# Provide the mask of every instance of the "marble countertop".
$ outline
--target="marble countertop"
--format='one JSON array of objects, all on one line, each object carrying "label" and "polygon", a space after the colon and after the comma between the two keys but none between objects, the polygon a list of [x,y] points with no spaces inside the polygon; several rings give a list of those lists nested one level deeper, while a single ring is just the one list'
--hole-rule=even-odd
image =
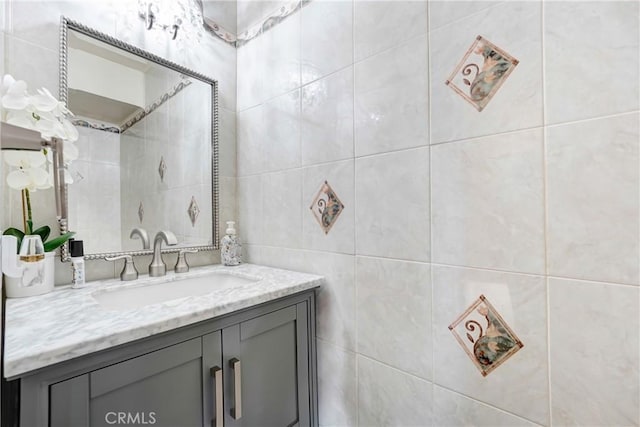
[{"label": "marble countertop", "polygon": [[[101,350],[232,312],[320,286],[324,279],[319,276],[248,264],[235,267],[216,265],[194,268],[188,273],[177,275],[171,272],[164,277],[154,279],[142,274],[138,281],[128,282],[109,280],[92,282],[82,289],[73,289],[69,286],[60,287],[48,294],[26,298],[6,299],[5,357],[5,378],[15,378],[34,370]],[[186,297],[133,309],[110,310],[101,306],[91,295],[97,291],[169,281],[177,281],[184,278],[205,276],[213,273],[223,273],[260,279],[258,281],[214,290],[206,295]]]}]

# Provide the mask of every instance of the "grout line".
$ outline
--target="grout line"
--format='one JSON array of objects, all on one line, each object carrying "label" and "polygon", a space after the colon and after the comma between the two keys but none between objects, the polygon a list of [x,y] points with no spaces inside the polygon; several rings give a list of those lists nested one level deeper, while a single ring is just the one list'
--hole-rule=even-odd
[{"label": "grout line", "polygon": [[[432,30],[429,27],[429,32],[436,32],[458,23],[461,21],[474,17],[479,14],[486,13],[490,10],[504,5],[505,3],[509,3],[509,1],[501,1],[496,4],[484,8],[470,14],[466,15],[437,27]],[[448,0],[453,2],[458,1],[463,4],[463,0]],[[526,1],[538,1],[536,0],[523,0]],[[428,0],[430,4],[432,0]]]},{"label": "grout line", "polygon": [[542,86],[542,113],[544,128],[542,138],[542,150],[543,192],[543,226],[545,278],[545,292],[546,302],[545,307],[547,342],[547,373],[546,377],[547,383],[547,405],[548,413],[547,424],[551,426],[552,420],[552,398],[551,375],[551,331],[549,273],[549,246],[548,231],[549,227],[548,178],[547,143],[548,129],[547,124],[548,118],[546,83],[546,52],[545,48],[546,44],[545,31],[545,5],[543,0],[540,5],[541,11],[541,64]]},{"label": "grout line", "polygon": [[577,281],[601,285],[614,286],[629,288],[640,289],[639,284],[627,283],[622,283],[565,276],[551,275],[546,275],[542,273],[530,273],[518,271],[494,269],[484,267],[460,265],[407,259],[355,253],[356,254],[349,253],[298,247],[289,247],[277,246],[245,242],[246,245],[275,249],[279,249],[294,250],[322,254],[329,254],[343,256],[353,256],[363,258],[387,260],[409,263],[427,264],[433,267],[439,267],[463,269],[497,273],[517,275],[531,277],[537,277],[568,281]]},{"label": "grout line", "polygon": [[351,0],[351,10],[352,14],[351,19],[351,59],[352,89],[352,153],[351,153],[353,169],[353,201],[354,205],[353,214],[353,260],[354,294],[355,330],[354,345],[356,353],[355,360],[355,413],[354,415],[356,426],[360,426],[360,398],[359,394],[360,370],[358,353],[359,343],[358,334],[359,330],[358,317],[358,299],[359,293],[357,263],[357,259],[355,255],[357,252],[357,230],[356,223],[358,206],[356,202],[357,194],[356,143],[356,75],[355,52],[356,39],[355,28],[356,13],[355,8],[355,0]]},{"label": "grout line", "polygon": [[[353,39],[354,43],[354,55],[353,59],[355,64],[359,64],[379,55],[387,53],[394,51],[415,40],[419,38],[427,36],[428,32],[421,33],[411,36],[407,38],[403,38],[391,46],[375,52],[357,60],[356,61],[355,54],[355,9],[354,12],[354,35]],[[408,0],[411,1],[425,1],[423,0]],[[354,4],[356,2],[362,0],[354,0]],[[380,1],[378,0],[372,0],[375,1]]]},{"label": "grout line", "polygon": [[438,383],[434,382],[434,388],[437,387],[459,396],[466,399],[470,400],[480,405],[485,406],[502,413],[519,418],[520,419],[537,426],[541,426],[541,425],[515,413],[493,405],[483,401],[477,399],[473,397],[460,392]]},{"label": "grout line", "polygon": [[448,144],[460,143],[467,142],[472,142],[476,140],[480,140],[490,138],[496,136],[500,136],[512,134],[522,133],[534,130],[541,130],[545,127],[542,125],[538,125],[536,126],[526,127],[517,129],[509,130],[501,132],[497,132],[483,135],[464,137],[459,139],[445,141],[433,143],[433,142],[429,145],[434,146],[438,146]]},{"label": "grout line", "polygon": [[606,119],[619,117],[620,116],[637,114],[640,110],[636,109],[625,111],[592,117],[564,121],[562,122],[545,124],[545,128],[554,128],[569,125],[578,124]]},{"label": "grout line", "polygon": [[365,359],[369,359],[369,360],[384,366],[384,367],[388,368],[397,372],[421,381],[426,382],[433,383],[432,379],[427,379],[406,371],[395,366],[389,364],[373,357],[362,353],[357,353],[357,355]]},{"label": "grout line", "polygon": [[630,111],[622,112],[590,118],[580,119],[553,124],[541,125],[522,128],[476,136],[465,137],[458,139],[451,140],[433,143],[429,144],[432,146],[436,146],[453,143],[468,142],[479,139],[489,138],[495,136],[511,134],[539,129],[546,129],[571,125],[611,118],[627,115],[637,114],[640,110],[632,110]]},{"label": "grout line", "polygon": [[[432,75],[431,70],[432,66],[431,49],[431,10],[432,2],[428,1],[427,6],[427,77],[428,81],[427,90],[428,102],[427,106],[429,131],[428,132],[429,154],[429,254],[428,258],[429,262],[430,311],[431,347],[431,377],[432,381],[435,379],[435,363],[434,328],[434,302],[435,298],[434,283],[434,275],[433,268],[431,268],[433,255],[433,156],[433,151],[431,146],[432,138],[432,102],[431,98],[432,90]],[[435,388],[432,382],[432,399],[431,405],[432,425],[435,414]]]},{"label": "grout line", "polygon": [[297,162],[300,167],[300,187],[298,204],[300,205],[300,217],[299,240],[298,244],[303,247],[305,239],[304,229],[305,217],[304,201],[305,183],[305,169],[302,169],[302,126],[303,122],[302,117],[302,98],[303,94],[302,85],[302,53],[303,49],[302,32],[302,19],[304,3],[300,0],[298,1],[299,6],[297,11],[298,27],[299,29],[297,37],[299,38],[298,55],[298,85],[297,89],[298,93],[297,100],[297,110],[298,114],[297,121],[297,129],[298,133],[297,138],[298,157]]}]

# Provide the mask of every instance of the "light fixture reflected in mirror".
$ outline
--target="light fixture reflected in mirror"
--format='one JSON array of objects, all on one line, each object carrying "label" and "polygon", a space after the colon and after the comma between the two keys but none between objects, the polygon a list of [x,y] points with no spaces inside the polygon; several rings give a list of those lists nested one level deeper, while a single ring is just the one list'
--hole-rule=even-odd
[{"label": "light fixture reflected in mirror", "polygon": [[202,34],[203,28],[202,3],[198,0],[138,0],[138,16],[145,21],[145,26],[147,30],[159,30],[167,32],[174,41],[179,37],[189,39],[195,37],[198,42]]}]

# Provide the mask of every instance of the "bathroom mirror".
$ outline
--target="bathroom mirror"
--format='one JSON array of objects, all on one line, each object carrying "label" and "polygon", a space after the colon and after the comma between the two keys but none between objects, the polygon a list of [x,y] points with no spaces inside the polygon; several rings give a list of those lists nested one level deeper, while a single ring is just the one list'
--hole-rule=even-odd
[{"label": "bathroom mirror", "polygon": [[[74,181],[57,187],[61,201],[58,216],[62,233],[68,230],[77,232],[77,238],[84,240],[85,259],[97,259],[124,254],[143,255],[152,253],[154,235],[161,230],[169,230],[176,235],[179,245],[163,248],[163,252],[175,252],[181,249],[214,250],[218,247],[217,106],[217,81],[63,17],[61,21],[60,74],[60,98],[75,115],[74,122],[80,135],[77,145],[80,155],[66,166],[66,176]],[[66,245],[62,250],[62,260],[70,259]],[[145,233],[151,243],[146,245],[142,237]]]}]

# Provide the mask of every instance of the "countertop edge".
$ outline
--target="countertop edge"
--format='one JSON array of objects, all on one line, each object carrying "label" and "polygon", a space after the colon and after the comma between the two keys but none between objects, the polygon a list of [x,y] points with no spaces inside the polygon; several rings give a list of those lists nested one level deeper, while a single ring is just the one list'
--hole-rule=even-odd
[{"label": "countertop edge", "polygon": [[220,306],[205,306],[193,312],[180,314],[173,317],[160,319],[149,323],[141,323],[126,330],[119,331],[80,342],[74,342],[13,359],[4,359],[4,377],[11,380],[29,376],[38,371],[51,366],[122,345],[131,343],[149,337],[222,316],[307,291],[319,288],[325,282],[322,276],[279,269],[257,266],[271,271],[298,275],[304,280],[276,289],[268,289],[263,293],[251,294]]}]

